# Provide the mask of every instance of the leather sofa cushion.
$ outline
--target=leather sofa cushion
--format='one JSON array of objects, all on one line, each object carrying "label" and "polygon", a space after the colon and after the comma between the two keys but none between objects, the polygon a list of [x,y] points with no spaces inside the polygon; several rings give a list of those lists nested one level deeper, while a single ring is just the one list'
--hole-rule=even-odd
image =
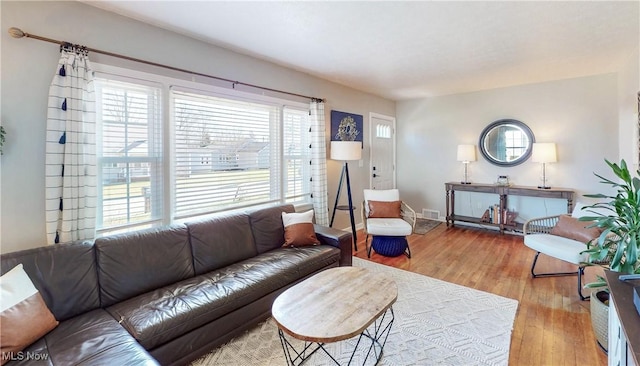
[{"label": "leather sofa cushion", "polygon": [[198,275],[253,257],[257,255],[248,214],[236,214],[235,215],[223,216],[201,221],[187,223],[191,243],[195,274]]},{"label": "leather sofa cushion", "polygon": [[101,304],[105,307],[138,295],[182,280],[194,276],[193,261],[189,241],[187,228],[183,224],[170,226],[99,238],[95,242],[100,288]]},{"label": "leather sofa cushion", "polygon": [[284,236],[284,227],[282,221],[282,212],[290,213],[295,212],[293,205],[282,205],[278,206],[262,209],[249,213],[251,228],[258,253],[263,253],[280,247],[285,243]]},{"label": "leather sofa cushion", "polygon": [[5,364],[4,366],[24,366],[28,365],[39,366],[53,366],[52,358],[48,351],[46,342],[44,336],[32,344],[27,348],[23,350],[23,354],[27,352],[34,355],[44,355],[37,359],[21,359],[23,360],[15,359]]},{"label": "leather sofa cushion", "polygon": [[27,360],[20,362],[11,362],[7,365],[80,365],[158,365],[157,361],[123,328],[104,309],[97,309],[62,322],[59,326],[25,350],[24,352],[31,352],[35,354],[48,355],[46,362],[31,360]]},{"label": "leather sofa cushion", "polygon": [[340,252],[337,248],[323,245],[311,247],[277,249],[250,259],[153,291],[113,305],[106,309],[149,351],[196,328],[200,327],[264,296],[323,268],[337,265],[340,258]]},{"label": "leather sofa cushion", "polygon": [[5,273],[20,263],[49,308],[57,320],[61,321],[100,307],[100,302],[94,249],[92,243],[75,242],[42,247],[11,253],[3,254],[0,261],[1,274]]}]

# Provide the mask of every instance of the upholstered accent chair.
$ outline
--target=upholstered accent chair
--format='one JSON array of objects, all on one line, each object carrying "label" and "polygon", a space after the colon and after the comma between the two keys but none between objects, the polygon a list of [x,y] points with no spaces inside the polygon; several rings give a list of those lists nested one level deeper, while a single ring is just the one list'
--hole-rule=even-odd
[{"label": "upholstered accent chair", "polygon": [[[588,254],[583,253],[587,248],[587,243],[595,239],[601,234],[597,228],[589,228],[590,223],[577,220],[584,216],[598,216],[597,211],[590,209],[584,210],[585,205],[577,202],[571,215],[557,215],[530,219],[524,223],[523,229],[524,237],[524,244],[536,252],[531,268],[532,278],[556,276],[577,275],[578,294],[581,300],[586,300],[590,297],[583,294],[582,278],[584,274],[584,269],[588,260]],[[577,266],[577,270],[572,272],[535,273],[535,269],[540,253],[548,256]]]},{"label": "upholstered accent chair", "polygon": [[[370,257],[372,249],[380,254],[388,256],[397,256],[404,253],[407,257],[411,258],[411,252],[406,237],[412,233],[416,222],[416,213],[410,206],[400,200],[399,189],[376,190],[364,189],[364,199],[361,210],[365,236],[365,245],[367,249],[367,255]],[[372,241],[370,245],[368,236],[372,236]]]}]

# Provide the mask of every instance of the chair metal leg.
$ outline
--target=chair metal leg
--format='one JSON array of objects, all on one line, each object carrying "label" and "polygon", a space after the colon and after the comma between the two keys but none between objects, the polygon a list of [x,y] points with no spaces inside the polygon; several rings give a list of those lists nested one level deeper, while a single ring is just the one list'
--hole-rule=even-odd
[{"label": "chair metal leg", "polygon": [[544,277],[566,276],[573,275],[577,275],[578,289],[578,293],[581,300],[588,300],[591,296],[584,296],[582,292],[582,278],[584,274],[584,266],[578,266],[578,270],[574,272],[563,272],[541,273],[535,273],[535,268],[538,258],[541,253],[537,252],[534,258],[531,268],[531,273],[533,278]]},{"label": "chair metal leg", "polygon": [[411,252],[408,242],[407,243],[407,249],[406,247],[405,252],[404,254],[409,258],[411,258]]},{"label": "chair metal leg", "polygon": [[582,278],[584,274],[584,268],[583,266],[579,266],[578,269],[578,293],[580,297],[580,299],[584,301],[590,299],[590,296],[584,296],[582,292],[582,287],[583,289],[582,282]]}]

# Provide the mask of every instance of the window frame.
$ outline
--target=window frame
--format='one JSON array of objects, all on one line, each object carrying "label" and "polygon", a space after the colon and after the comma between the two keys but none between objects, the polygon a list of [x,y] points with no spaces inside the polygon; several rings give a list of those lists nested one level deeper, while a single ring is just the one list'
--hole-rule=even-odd
[{"label": "window frame", "polygon": [[[104,73],[96,70],[95,82],[96,88],[96,104],[100,96],[98,91],[100,83],[99,79],[105,79],[110,82],[133,84],[142,88],[155,88],[157,93],[157,105],[155,109],[157,126],[160,130],[159,134],[156,134],[157,138],[152,141],[150,136],[148,140],[148,156],[127,156],[119,157],[102,155],[102,150],[104,133],[103,122],[100,116],[100,108],[96,108],[96,115],[98,131],[96,145],[98,167],[97,171],[98,185],[98,209],[96,215],[96,223],[97,233],[125,231],[133,227],[144,227],[157,226],[163,224],[162,209],[163,205],[162,194],[162,171],[164,163],[163,132],[162,90],[160,84],[145,79],[127,78],[120,75]],[[161,189],[151,189],[150,201],[158,203],[152,206],[151,217],[147,220],[117,225],[105,226],[103,216],[104,199],[103,178],[103,164],[110,164],[118,168],[118,164],[133,165],[142,163],[149,163],[150,183]],[[127,194],[127,203],[129,207],[129,198],[133,195]],[[131,182],[127,182],[127,191],[129,191]],[[154,134],[147,128],[147,135]],[[127,215],[131,214],[127,208]],[[159,168],[160,173],[156,172]]]},{"label": "window frame", "polygon": [[[238,211],[251,207],[263,207],[283,204],[288,202],[301,207],[308,207],[312,205],[311,193],[311,184],[306,182],[307,191],[296,195],[292,197],[287,197],[286,192],[287,184],[286,167],[287,157],[283,148],[284,138],[284,114],[287,109],[309,114],[309,104],[302,102],[236,90],[232,86],[226,87],[212,85],[209,79],[187,75],[181,75],[177,77],[171,77],[159,74],[145,72],[103,64],[92,63],[97,78],[113,80],[130,83],[138,83],[142,85],[159,87],[160,118],[162,151],[160,153],[160,192],[155,192],[160,206],[161,213],[158,219],[153,219],[143,223],[135,223],[115,227],[98,229],[96,234],[101,235],[124,231],[134,231],[149,227],[161,226],[216,214]],[[278,124],[279,142],[277,162],[280,174],[279,178],[278,197],[266,202],[197,214],[177,217],[175,213],[176,207],[175,193],[176,155],[175,151],[176,137],[175,125],[173,120],[172,90],[181,90],[189,92],[197,92],[221,98],[271,105],[279,108],[280,114]],[[99,179],[98,214],[102,222],[103,190],[102,180]],[[305,154],[301,154],[302,164],[305,165]],[[102,153],[100,149],[98,158],[102,160]],[[103,141],[98,141],[99,147]],[[302,144],[301,149],[307,148]],[[179,77],[192,79],[187,80]],[[310,153],[306,156],[310,158]],[[303,175],[303,185],[305,179]]]}]

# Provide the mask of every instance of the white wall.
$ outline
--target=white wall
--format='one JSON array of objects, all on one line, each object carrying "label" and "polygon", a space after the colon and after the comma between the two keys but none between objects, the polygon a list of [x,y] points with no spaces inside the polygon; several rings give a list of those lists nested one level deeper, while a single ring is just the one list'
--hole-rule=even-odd
[{"label": "white wall", "polygon": [[[236,53],[76,2],[57,1],[35,2],[19,2],[1,1],[1,15],[1,120],[8,132],[5,154],[2,158],[0,222],[0,251],[5,252],[45,245],[44,212],[44,146],[47,94],[59,56],[58,46],[31,39],[13,39],[7,33],[8,27],[17,27],[29,33],[191,70],[287,91],[326,99],[327,142],[329,138],[329,113],[334,109],[363,115],[367,119],[370,111],[395,117],[395,102],[360,92],[298,72]],[[350,170],[355,203],[362,201],[362,190],[369,182],[366,169],[353,163]],[[89,56],[95,62],[131,68],[149,72],[167,72],[162,70],[97,54]],[[340,162],[328,161],[329,187],[329,203],[333,203],[341,166]],[[348,215],[337,212],[335,227],[349,228]],[[366,142],[363,158],[368,159],[368,146]],[[368,124],[364,123],[364,134],[368,137]],[[365,160],[364,168],[370,164]]]},{"label": "white wall", "polygon": [[[461,181],[463,172],[462,164],[456,161],[456,148],[458,144],[478,144],[479,135],[487,125],[498,119],[510,118],[522,121],[531,128],[537,142],[556,142],[558,151],[558,163],[547,164],[547,176],[551,186],[575,189],[577,201],[582,194],[600,192],[602,188],[593,172],[608,174],[603,158],[618,162],[620,152],[619,137],[619,97],[618,74],[600,75],[462,94],[399,102],[397,106],[398,134],[398,186],[411,206],[418,211],[424,208],[435,209],[445,215],[445,181]],[[541,166],[529,160],[515,167],[500,167],[488,163],[478,151],[477,161],[470,164],[470,181],[481,183],[494,183],[498,175],[508,175],[513,183],[519,185],[536,186],[540,184]],[[513,199],[508,205],[520,213],[518,221],[541,215],[557,213],[566,208],[565,203],[555,199]],[[480,217],[489,204],[497,203],[497,198],[489,195],[468,195],[456,193],[457,213]]]},{"label": "white wall", "polygon": [[637,100],[637,93],[640,92],[640,39],[636,49],[630,51],[629,59],[625,66],[618,75],[619,95],[619,124],[620,158],[624,160],[637,171],[639,162],[639,151],[640,147],[638,143],[639,138],[638,123],[639,123],[638,116],[639,108]]}]

